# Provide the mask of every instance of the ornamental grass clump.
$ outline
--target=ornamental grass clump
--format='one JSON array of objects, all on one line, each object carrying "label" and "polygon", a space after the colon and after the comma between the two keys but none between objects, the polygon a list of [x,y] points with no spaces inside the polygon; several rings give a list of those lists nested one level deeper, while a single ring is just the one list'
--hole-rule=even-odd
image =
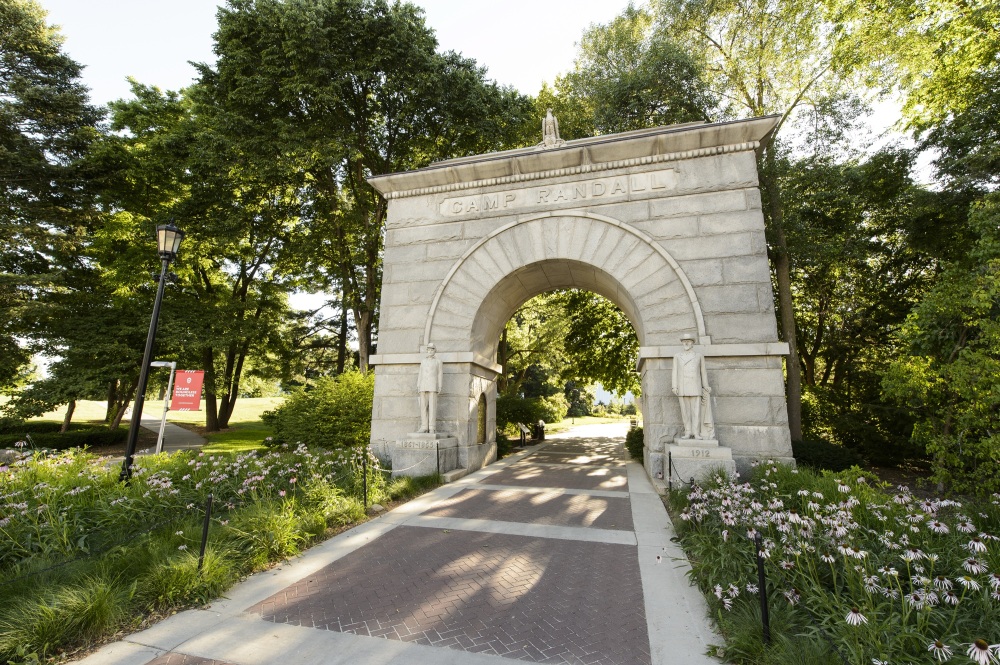
[{"label": "ornamental grass clump", "polygon": [[[138,458],[130,484],[118,482],[119,466],[79,450],[47,455],[28,451],[0,465],[0,663],[24,653],[47,657],[103,638],[121,630],[138,628],[144,616],[160,614],[179,607],[207,602],[248,574],[301,551],[330,529],[364,519],[363,470],[368,469],[368,503],[393,499],[392,490],[376,458],[365,447],[331,450],[285,445],[265,452],[255,451],[239,455],[192,452]],[[210,492],[214,499],[208,546],[201,570],[198,563],[205,504]]]},{"label": "ornamental grass clump", "polygon": [[[708,597],[727,640],[727,655],[732,662],[828,662],[835,663],[1000,662],[1000,515],[1000,494],[978,503],[916,497],[907,487],[889,488],[858,469],[823,475],[769,463],[757,466],[747,483],[718,473],[710,482],[672,497],[681,516],[679,531],[692,563],[692,574]],[[762,643],[754,536],[760,536],[776,639],[770,648]],[[805,660],[802,653],[818,654]]]}]

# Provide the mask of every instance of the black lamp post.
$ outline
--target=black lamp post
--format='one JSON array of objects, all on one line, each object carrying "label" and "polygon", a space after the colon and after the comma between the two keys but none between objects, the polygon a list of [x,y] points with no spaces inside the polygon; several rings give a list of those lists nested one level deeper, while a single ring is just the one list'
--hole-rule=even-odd
[{"label": "black lamp post", "polygon": [[154,306],[150,323],[130,425],[127,442],[127,448],[119,479],[126,482],[131,478],[133,461],[141,418],[159,315],[169,264],[176,258],[184,233],[172,224],[157,226],[158,251],[162,264]]}]

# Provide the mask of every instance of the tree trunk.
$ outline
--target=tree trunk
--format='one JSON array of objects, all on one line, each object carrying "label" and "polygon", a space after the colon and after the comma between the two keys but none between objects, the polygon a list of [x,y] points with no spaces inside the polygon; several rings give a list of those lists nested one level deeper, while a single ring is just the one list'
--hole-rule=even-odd
[{"label": "tree trunk", "polygon": [[67,405],[66,414],[62,425],[59,432],[63,433],[67,432],[71,423],[73,414],[75,410],[76,404],[76,399],[71,399]]},{"label": "tree trunk", "polygon": [[112,430],[115,427],[110,427],[115,418],[117,402],[117,380],[113,380],[109,382],[107,394],[107,403],[105,421]]},{"label": "tree trunk", "polygon": [[215,390],[214,352],[212,348],[208,347],[203,350],[203,369],[205,373],[204,380],[205,402],[206,432],[219,432],[218,409],[217,399]]},{"label": "tree trunk", "polygon": [[338,340],[336,372],[339,375],[343,373],[345,368],[347,347],[348,331],[347,308],[346,297],[341,301],[341,320]]},{"label": "tree trunk", "polygon": [[360,311],[355,308],[355,317],[359,348],[359,367],[361,371],[366,372],[369,368],[369,359],[371,348],[371,328],[372,324],[370,311]]},{"label": "tree trunk", "polygon": [[778,299],[779,318],[782,338],[789,346],[789,353],[786,360],[786,393],[789,427],[792,440],[798,441],[802,439],[801,407],[801,367],[798,353],[793,301],[791,288],[790,261],[786,239],[783,228],[783,213],[779,189],[776,158],[773,143],[765,147],[765,162],[761,172],[761,184],[767,199],[767,207],[769,214],[769,252],[775,275]]}]

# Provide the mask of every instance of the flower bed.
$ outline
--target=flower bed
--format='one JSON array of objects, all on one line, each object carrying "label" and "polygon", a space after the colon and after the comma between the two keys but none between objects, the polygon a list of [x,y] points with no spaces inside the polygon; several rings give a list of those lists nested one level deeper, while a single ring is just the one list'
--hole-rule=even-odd
[{"label": "flower bed", "polygon": [[[861,663],[1000,662],[1000,563],[1000,494],[988,502],[972,504],[945,499],[919,499],[905,487],[886,488],[860,470],[819,474],[768,463],[755,469],[748,483],[718,475],[711,483],[672,496],[674,508],[680,510],[679,532],[692,563],[694,577],[708,598],[726,639],[725,653],[729,661],[751,663]],[[761,535],[774,640],[770,646],[763,645],[754,536]]]},{"label": "flower bed", "polygon": [[[0,660],[31,661],[30,655],[50,656],[141,625],[144,615],[211,600],[243,576],[296,553],[331,529],[364,519],[362,449],[327,451],[285,447],[276,450],[235,455],[216,455],[192,452],[139,458],[129,485],[118,482],[119,466],[79,451],[47,456],[26,454],[0,466]],[[369,456],[368,473],[369,502],[385,501],[418,489],[408,480],[387,482],[374,457]],[[198,568],[201,533],[208,493],[214,496],[213,516],[203,569]]]}]

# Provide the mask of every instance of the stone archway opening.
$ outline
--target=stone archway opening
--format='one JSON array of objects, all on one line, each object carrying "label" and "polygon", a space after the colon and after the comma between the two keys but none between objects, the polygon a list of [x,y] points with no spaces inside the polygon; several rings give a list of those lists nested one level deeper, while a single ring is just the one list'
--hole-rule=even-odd
[{"label": "stone archway opening", "polygon": [[[481,318],[488,320],[508,319],[499,332],[493,327],[486,333],[497,337],[496,362],[502,371],[497,380],[497,428],[509,437],[517,437],[516,422],[532,426],[541,419],[550,425],[570,415],[578,417],[592,414],[595,409],[594,400],[599,391],[616,392],[622,400],[628,392],[633,400],[641,393],[637,366],[639,343],[633,323],[612,300],[587,289],[562,288],[545,292],[518,303],[524,297],[503,299],[506,304],[499,314],[493,313]],[[507,311],[516,305],[516,309],[507,317]],[[605,407],[611,401],[605,396]],[[509,280],[516,281],[516,273]]]}]

